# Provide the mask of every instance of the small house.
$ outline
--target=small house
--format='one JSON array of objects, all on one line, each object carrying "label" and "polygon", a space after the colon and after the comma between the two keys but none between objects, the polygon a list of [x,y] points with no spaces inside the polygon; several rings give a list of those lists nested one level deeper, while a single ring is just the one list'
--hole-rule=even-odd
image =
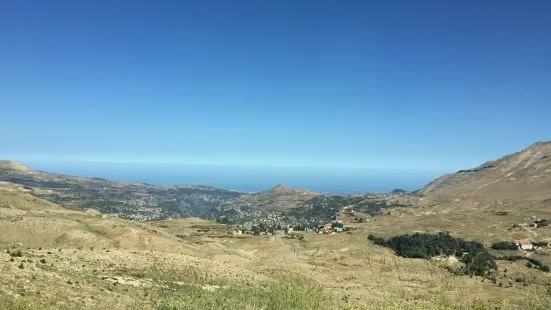
[{"label": "small house", "polygon": [[519,248],[519,249],[527,251],[528,250],[533,250],[533,246],[531,242],[527,240],[516,240],[515,243]]}]

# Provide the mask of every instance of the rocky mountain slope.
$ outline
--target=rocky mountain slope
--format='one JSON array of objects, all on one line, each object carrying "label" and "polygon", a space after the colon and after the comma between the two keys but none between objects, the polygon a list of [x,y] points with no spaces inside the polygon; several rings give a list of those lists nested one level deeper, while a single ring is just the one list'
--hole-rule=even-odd
[{"label": "rocky mountain slope", "polygon": [[428,195],[439,195],[463,197],[485,197],[491,199],[531,199],[540,200],[551,197],[551,142],[537,142],[521,152],[505,156],[499,159],[487,162],[475,168],[457,171],[457,173],[445,175],[433,181],[417,193]]},{"label": "rocky mountain slope", "polygon": [[65,206],[83,210],[88,209],[95,209],[107,214],[113,214],[123,218],[135,220],[154,220],[172,217],[204,217],[205,213],[212,208],[242,195],[242,193],[205,186],[186,185],[170,186],[157,186],[141,183],[108,181],[103,179],[61,175],[34,170],[24,165],[9,161],[0,161],[0,187],[8,188],[29,193],[33,195]]}]

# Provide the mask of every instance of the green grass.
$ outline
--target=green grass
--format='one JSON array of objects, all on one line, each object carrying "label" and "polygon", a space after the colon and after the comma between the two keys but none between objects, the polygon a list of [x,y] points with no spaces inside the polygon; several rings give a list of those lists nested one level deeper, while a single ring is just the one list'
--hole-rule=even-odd
[{"label": "green grass", "polygon": [[197,309],[212,310],[240,310],[255,309],[272,310],[287,309],[291,310],[328,309],[335,309],[329,295],[318,286],[310,283],[303,279],[285,283],[275,283],[262,286],[255,285],[249,286],[240,284],[223,286],[213,292],[205,289],[199,285],[188,285],[178,293],[168,297],[157,299],[157,310],[193,310]]}]

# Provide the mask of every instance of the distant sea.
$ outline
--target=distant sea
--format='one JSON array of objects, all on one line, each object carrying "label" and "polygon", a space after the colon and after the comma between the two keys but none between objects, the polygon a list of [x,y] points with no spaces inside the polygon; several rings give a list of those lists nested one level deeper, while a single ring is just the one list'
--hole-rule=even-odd
[{"label": "distant sea", "polygon": [[230,165],[144,164],[126,163],[117,163],[41,162],[26,162],[32,169],[61,174],[88,177],[96,177],[116,181],[141,182],[156,185],[181,185],[185,184],[214,186],[221,188],[252,192],[266,190],[278,184],[283,184],[296,188],[305,188],[309,190],[330,194],[346,194],[375,191],[380,192],[387,192],[397,188],[413,191],[421,188],[443,173],[431,172],[370,169],[294,167],[281,167]]}]

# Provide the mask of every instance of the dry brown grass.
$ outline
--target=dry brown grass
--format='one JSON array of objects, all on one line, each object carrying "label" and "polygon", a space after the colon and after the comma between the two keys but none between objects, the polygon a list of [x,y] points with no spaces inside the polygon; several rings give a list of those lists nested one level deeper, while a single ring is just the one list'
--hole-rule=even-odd
[{"label": "dry brown grass", "polygon": [[[173,220],[165,222],[135,223],[91,213],[71,211],[28,195],[0,191],[0,229],[0,268],[3,275],[0,279],[0,308],[27,309],[103,309],[194,309],[219,309],[222,304],[228,309],[343,309],[347,308],[370,309],[453,309],[495,309],[489,306],[507,307],[526,304],[538,286],[513,283],[514,287],[501,287],[477,277],[455,276],[431,261],[406,259],[394,256],[389,250],[374,246],[365,239],[370,228],[393,233],[394,227],[372,221],[354,234],[323,235],[307,234],[304,242],[271,236],[240,238],[213,238],[191,234],[180,239],[174,234],[194,230],[199,226],[213,224],[202,220]],[[22,250],[22,257],[12,257],[3,250],[16,249]],[[388,219],[390,224],[410,225]],[[221,286],[213,292],[203,288]],[[523,271],[509,266],[511,273]]]}]

